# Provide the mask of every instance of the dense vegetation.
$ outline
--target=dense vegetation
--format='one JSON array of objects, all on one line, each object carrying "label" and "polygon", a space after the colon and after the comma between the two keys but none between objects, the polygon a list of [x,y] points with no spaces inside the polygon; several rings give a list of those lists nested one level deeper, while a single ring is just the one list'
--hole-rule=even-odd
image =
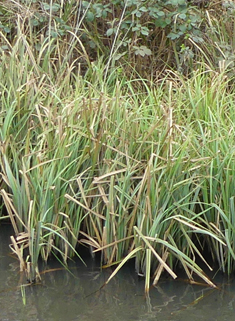
[{"label": "dense vegetation", "polygon": [[128,259],[135,257],[137,272],[145,275],[147,292],[151,274],[155,285],[164,269],[175,278],[176,265],[182,266],[191,282],[196,274],[210,285],[215,286],[195,261],[199,257],[211,269],[204,256],[204,249],[209,248],[213,260],[224,272],[231,273],[235,267],[235,154],[234,63],[235,35],[234,30],[235,6],[233,1],[189,1],[181,0],[161,1],[121,0],[99,1],[62,1],[6,0],[0,2],[0,47],[1,53],[0,76],[0,124],[1,220],[10,219],[15,233],[11,240],[11,247],[20,260],[21,271],[25,270],[30,281],[41,278],[37,264],[39,257],[46,261],[52,253],[65,263],[77,253],[79,243],[88,246],[95,252],[101,252],[102,263],[107,266],[119,264],[111,278]]}]

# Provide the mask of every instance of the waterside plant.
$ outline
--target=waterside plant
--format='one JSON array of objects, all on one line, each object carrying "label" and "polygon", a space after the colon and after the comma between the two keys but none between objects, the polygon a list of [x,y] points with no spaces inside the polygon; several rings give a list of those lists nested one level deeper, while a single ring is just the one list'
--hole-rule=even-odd
[{"label": "waterside plant", "polygon": [[[8,0],[0,8],[5,19],[2,25],[1,42],[0,89],[1,93],[0,134],[1,210],[6,212],[13,226],[15,235],[11,239],[11,247],[20,260],[21,270],[26,271],[29,282],[41,279],[37,264],[40,256],[46,262],[52,253],[66,264],[69,258],[78,255],[79,245],[89,246],[94,253],[100,252],[102,263],[106,266],[117,265],[106,284],[129,259],[134,258],[137,273],[145,275],[147,293],[152,275],[153,285],[157,283],[163,271],[167,271],[173,278],[177,277],[176,267],[183,267],[191,283],[198,276],[211,286],[215,286],[198,264],[198,257],[211,270],[205,250],[210,249],[212,261],[217,263],[222,270],[230,274],[234,269],[235,255],[234,150],[235,124],[232,58],[219,60],[218,55],[223,53],[216,40],[223,38],[229,28],[224,22],[225,34],[219,33],[220,21],[210,19],[211,11],[202,11],[207,20],[203,25],[215,28],[215,42],[211,39],[210,47],[215,54],[209,56],[203,41],[196,44],[196,39],[182,33],[176,39],[184,38],[180,47],[169,34],[164,39],[173,43],[171,69],[166,59],[163,72],[159,69],[158,76],[143,77],[142,71],[135,67],[144,60],[147,67],[150,56],[155,57],[152,49],[143,44],[141,50],[132,58],[130,49],[128,55],[119,48],[119,31],[124,20],[128,2],[124,2],[124,9],[120,5],[121,19],[113,33],[106,31],[106,36],[114,35],[108,58],[100,48],[94,53],[88,38],[94,36],[89,28],[94,3],[81,2],[84,8],[72,1],[66,5],[61,1],[45,1],[40,12],[35,1],[25,1],[21,4]],[[167,15],[178,10],[200,11],[197,6],[188,6],[185,1],[176,1],[173,9],[171,5],[162,11]],[[68,9],[70,3],[72,12],[79,12],[79,20],[73,21]],[[64,18],[67,12],[67,19],[63,29],[57,17]],[[183,58],[186,51],[195,54],[188,60]],[[144,1],[133,1],[133,6],[139,6]],[[195,46],[187,49],[188,42]],[[181,23],[185,17],[181,11]],[[12,19],[18,11],[18,18]]]}]

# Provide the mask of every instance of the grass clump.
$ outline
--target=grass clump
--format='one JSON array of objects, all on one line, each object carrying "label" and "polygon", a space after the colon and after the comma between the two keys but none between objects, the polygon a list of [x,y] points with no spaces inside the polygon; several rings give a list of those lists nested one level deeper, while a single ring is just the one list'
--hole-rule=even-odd
[{"label": "grass clump", "polygon": [[[132,60],[131,53],[134,45],[124,55],[119,45],[121,25],[132,15],[137,18],[137,11],[130,13],[133,8],[126,3],[120,10],[120,21],[116,27],[110,47],[102,48],[98,41],[95,56],[88,51],[91,39],[96,39],[90,28],[93,9],[106,8],[108,18],[111,11],[97,0],[97,7],[93,3],[49,1],[39,8],[35,1],[18,2],[7,1],[0,9],[4,16],[1,34],[1,106],[0,123],[1,157],[0,161],[1,181],[1,202],[8,214],[15,232],[11,246],[21,262],[21,269],[26,271],[30,282],[41,278],[38,269],[39,256],[46,262],[51,254],[61,258],[64,264],[77,253],[78,244],[89,245],[94,252],[101,252],[102,263],[108,266],[119,263],[111,278],[129,258],[135,257],[137,273],[146,275],[146,292],[149,288],[150,275],[154,276],[154,285],[165,269],[175,279],[177,265],[182,266],[192,283],[196,274],[211,286],[215,286],[205,274],[196,261],[198,257],[211,269],[204,255],[205,247],[210,248],[213,261],[219,264],[221,269],[230,273],[234,270],[234,185],[233,174],[234,152],[231,145],[234,135],[234,103],[233,76],[225,58],[223,67],[218,62],[218,39],[224,35],[216,33],[216,38],[209,43],[214,52],[211,57],[203,46],[203,42],[198,43],[191,37],[183,37],[184,43],[173,42],[172,64],[169,70],[169,60],[161,58],[164,63],[164,73],[159,68],[157,76],[144,77],[136,67],[148,53],[157,57],[153,50],[147,51],[146,41],[150,39],[142,32],[140,45],[146,54]],[[196,13],[205,14],[204,28],[218,28],[223,22],[215,15],[211,18],[212,10],[210,6],[202,12],[195,4],[190,5],[177,0],[175,6],[166,7],[162,12],[165,18],[181,13],[181,22],[175,31],[179,32],[186,15]],[[182,58],[187,49],[194,50],[194,57],[190,63]],[[162,32],[170,32],[161,40],[173,41],[171,31],[160,26]],[[99,19],[107,19],[102,16],[94,20],[94,28],[98,36]],[[128,37],[134,37],[128,28]],[[18,19],[12,19],[17,11]],[[189,42],[194,46],[186,49]],[[146,13],[150,13],[146,2]],[[160,13],[160,1],[157,8]],[[119,54],[119,60],[113,57]],[[137,1],[132,6],[141,4]]]}]

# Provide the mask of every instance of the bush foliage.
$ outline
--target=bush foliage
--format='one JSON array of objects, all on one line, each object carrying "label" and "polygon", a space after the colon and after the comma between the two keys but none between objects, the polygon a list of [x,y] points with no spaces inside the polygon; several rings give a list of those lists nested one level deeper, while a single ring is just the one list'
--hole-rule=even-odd
[{"label": "bush foliage", "polygon": [[[88,62],[81,58],[81,53],[86,51],[86,57],[91,62],[102,56],[106,60],[111,59],[112,66],[128,64],[142,75],[154,75],[168,66],[185,73],[189,72],[198,55],[204,53],[205,62],[215,66],[226,54],[226,58],[231,59],[232,50],[231,46],[232,38],[226,42],[221,38],[216,25],[223,15],[223,27],[227,34],[231,33],[231,24],[226,23],[234,17],[234,3],[230,1],[201,1],[173,0],[167,1],[153,0],[143,1],[145,0],[77,1],[73,0],[69,1],[56,0],[40,1],[31,0],[17,1],[6,0],[0,6],[1,21],[0,29],[10,44],[16,40],[19,24],[24,22],[24,34],[39,52],[44,40],[55,39],[61,43],[61,48],[67,55],[69,47],[72,60],[79,57],[79,62],[86,68]],[[77,36],[81,43],[71,50],[72,45]],[[9,46],[5,40],[0,46],[6,51]]]}]

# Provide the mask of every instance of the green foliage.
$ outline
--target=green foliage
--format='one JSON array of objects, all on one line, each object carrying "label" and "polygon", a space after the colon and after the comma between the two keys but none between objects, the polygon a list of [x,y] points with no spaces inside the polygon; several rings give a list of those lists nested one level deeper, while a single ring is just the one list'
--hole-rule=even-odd
[{"label": "green foliage", "polygon": [[[105,78],[110,68],[128,62],[142,76],[154,77],[157,72],[164,70],[168,66],[185,74],[189,74],[198,56],[204,56],[206,63],[213,68],[217,68],[218,62],[224,59],[223,54],[229,60],[226,66],[232,61],[233,49],[235,43],[232,28],[234,16],[233,1],[224,1],[214,4],[213,0],[206,4],[202,1],[186,1],[181,0],[169,1],[120,0],[104,1],[99,0],[91,1],[75,1],[49,0],[40,2],[36,1],[22,1],[20,5],[14,1],[8,0],[0,5],[1,22],[0,29],[6,41],[1,40],[0,48],[7,51],[10,43],[16,41],[19,30],[19,24],[24,25],[24,34],[38,52],[43,42],[46,47],[52,39],[61,43],[61,53],[65,57],[69,51],[68,60],[78,57],[83,69],[91,62],[102,56],[106,64]],[[86,55],[85,59],[81,58],[81,52]],[[58,52],[53,52],[55,60]],[[227,35],[229,39],[221,39]],[[16,16],[21,17],[17,21]],[[218,16],[218,20],[213,18]]]},{"label": "green foliage", "polygon": [[[193,37],[196,42],[202,41],[202,31],[200,30],[200,26],[203,20],[203,13],[196,9],[186,1],[182,0],[168,1],[150,1],[136,0],[120,1],[114,0],[109,2],[109,4],[103,4],[102,2],[90,3],[86,1],[82,2],[83,8],[88,8],[86,15],[87,22],[91,22],[102,27],[98,29],[104,34],[100,34],[101,38],[106,36],[109,37],[113,35],[117,32],[117,24],[120,23],[120,37],[134,38],[138,38],[138,42],[146,43],[150,39],[155,36],[155,28],[158,27],[164,29],[168,38],[172,40],[183,40],[184,38]],[[125,12],[121,20],[120,19],[120,12]],[[110,26],[108,29],[105,25]]]},{"label": "green foliage", "polygon": [[[22,14],[24,20],[28,21],[30,34],[36,34],[39,38],[43,35],[52,38],[58,38],[67,37],[69,31],[75,32],[81,37],[83,44],[87,50],[96,48],[96,56],[100,54],[104,55],[108,55],[108,51],[112,46],[116,45],[114,60],[118,60],[125,55],[129,58],[126,49],[128,45],[131,54],[143,57],[155,54],[156,48],[150,44],[158,45],[155,40],[158,38],[159,31],[163,33],[171,41],[175,42],[178,51],[184,41],[191,37],[197,43],[203,41],[203,32],[202,28],[203,16],[203,12],[194,7],[187,1],[159,1],[129,0],[125,1],[117,0],[113,0],[108,2],[98,1],[81,1],[79,4],[75,1],[69,1],[63,2],[58,0],[41,2],[40,4],[35,1],[23,1],[21,5],[17,6],[15,2],[8,1],[0,9],[0,13],[2,17],[0,28],[9,40],[17,31],[17,27],[15,18],[15,14]],[[82,25],[82,29],[78,28]]]},{"label": "green foliage", "polygon": [[[4,203],[19,241],[12,239],[12,248],[28,271],[32,282],[39,274],[37,264],[39,255],[46,261],[51,253],[61,256],[64,263],[76,253],[77,242],[102,252],[102,262],[110,265],[121,262],[116,271],[131,257],[135,257],[137,272],[146,274],[146,289],[149,288],[150,268],[156,271],[155,284],[164,268],[175,278],[174,268],[180,262],[191,281],[195,273],[209,284],[214,286],[195,262],[195,256],[199,256],[209,266],[203,256],[203,247],[205,243],[210,247],[213,258],[223,271],[233,272],[235,266],[234,195],[234,151],[230,144],[234,138],[234,72],[232,68],[234,61],[234,9],[232,3],[226,2],[222,8],[230,20],[223,21],[212,9],[204,13],[203,9],[185,1],[78,1],[26,1],[18,2],[9,0],[1,4],[0,48],[1,52],[0,79],[1,94],[0,133],[1,208]],[[25,247],[29,248],[29,255],[25,258]],[[147,80],[140,76],[145,72]],[[188,78],[181,76],[190,73]]]}]

